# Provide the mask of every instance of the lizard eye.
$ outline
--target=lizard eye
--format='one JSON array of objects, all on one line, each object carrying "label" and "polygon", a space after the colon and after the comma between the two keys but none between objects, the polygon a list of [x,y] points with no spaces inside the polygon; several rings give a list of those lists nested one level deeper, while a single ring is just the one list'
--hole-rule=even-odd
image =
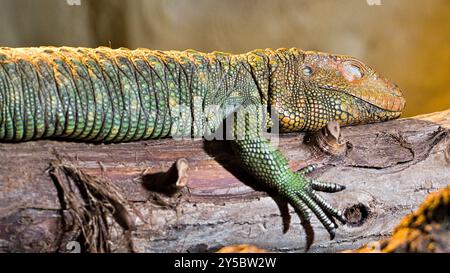
[{"label": "lizard eye", "polygon": [[360,79],[363,77],[363,73],[360,67],[350,62],[346,62],[343,66],[343,72],[344,76],[347,80],[351,81],[355,80]]},{"label": "lizard eye", "polygon": [[302,71],[302,73],[306,76],[311,76],[313,73],[313,71],[311,67],[307,66],[305,66]]}]

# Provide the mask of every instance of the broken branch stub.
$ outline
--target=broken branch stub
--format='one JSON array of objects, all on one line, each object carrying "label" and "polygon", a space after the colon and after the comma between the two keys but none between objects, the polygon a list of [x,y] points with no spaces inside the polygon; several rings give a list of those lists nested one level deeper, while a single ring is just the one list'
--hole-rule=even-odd
[{"label": "broken branch stub", "polygon": [[188,182],[188,174],[189,166],[188,161],[184,158],[176,160],[167,172],[160,172],[151,174],[147,173],[147,169],[142,175],[142,179],[144,187],[149,190],[161,193],[165,193],[170,195],[176,193],[181,189],[187,186]]},{"label": "broken branch stub", "polygon": [[318,131],[313,133],[307,141],[311,146],[318,148],[323,152],[332,155],[342,155],[346,150],[346,142],[342,136],[339,124],[337,121],[330,121],[325,127]]}]

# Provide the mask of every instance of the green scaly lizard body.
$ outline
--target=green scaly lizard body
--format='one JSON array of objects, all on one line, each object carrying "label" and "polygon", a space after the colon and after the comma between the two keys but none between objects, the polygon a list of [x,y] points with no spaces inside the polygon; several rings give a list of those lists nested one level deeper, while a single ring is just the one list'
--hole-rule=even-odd
[{"label": "green scaly lizard body", "polygon": [[[174,137],[195,137],[216,135],[224,120],[233,116],[232,123],[225,127],[232,137],[233,146],[245,169],[257,181],[277,190],[307,221],[313,212],[333,237],[336,226],[333,217],[345,223],[343,215],[318,195],[317,191],[335,192],[344,189],[341,185],[311,180],[303,176],[311,167],[297,173],[289,168],[287,159],[263,136],[262,131],[279,127],[280,132],[309,131],[318,130],[334,119],[343,125],[382,121],[399,117],[404,106],[404,100],[398,87],[386,80],[360,61],[350,57],[295,49],[257,50],[244,54],[231,54],[216,52],[206,54],[194,51],[165,51],[114,49],[102,47],[97,49],[40,47],[36,48],[0,48],[0,141],[16,142],[48,138],[65,139],[110,143]],[[266,117],[275,114],[275,121],[266,121]]]}]

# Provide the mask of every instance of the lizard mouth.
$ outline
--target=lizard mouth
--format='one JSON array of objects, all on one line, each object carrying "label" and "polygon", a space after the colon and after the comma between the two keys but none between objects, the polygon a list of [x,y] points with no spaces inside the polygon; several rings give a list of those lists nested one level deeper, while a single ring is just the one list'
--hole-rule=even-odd
[{"label": "lizard mouth", "polygon": [[348,96],[358,101],[362,101],[365,103],[382,111],[389,112],[393,116],[400,116],[405,105],[405,100],[400,89],[395,85],[389,87],[394,87],[394,92],[380,92],[369,90],[363,90],[357,93],[353,93],[345,90],[341,90],[325,86],[320,87],[325,90],[334,92],[342,94],[343,93]]}]

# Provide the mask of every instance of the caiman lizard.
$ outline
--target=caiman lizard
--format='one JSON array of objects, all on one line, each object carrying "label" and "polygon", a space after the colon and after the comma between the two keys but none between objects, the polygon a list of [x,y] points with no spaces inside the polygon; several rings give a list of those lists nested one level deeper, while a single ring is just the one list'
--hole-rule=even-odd
[{"label": "caiman lizard", "polygon": [[[19,142],[48,138],[57,139],[74,139],[78,141],[112,143],[183,136],[213,138],[220,126],[225,129],[243,169],[262,185],[274,190],[308,221],[314,213],[333,238],[337,227],[335,219],[345,224],[346,218],[319,195],[317,191],[334,192],[343,190],[345,186],[306,178],[305,173],[311,168],[298,172],[290,169],[287,158],[262,133],[277,127],[280,133],[318,130],[334,119],[342,126],[384,121],[399,117],[405,104],[401,89],[360,61],[352,57],[297,49],[256,50],[243,54],[230,54],[221,52],[203,53],[192,50],[180,51],[157,51],[144,49],[106,48],[37,47],[33,48],[0,48],[0,142]],[[233,121],[223,126],[225,120]],[[276,119],[267,119],[270,114]]]}]

